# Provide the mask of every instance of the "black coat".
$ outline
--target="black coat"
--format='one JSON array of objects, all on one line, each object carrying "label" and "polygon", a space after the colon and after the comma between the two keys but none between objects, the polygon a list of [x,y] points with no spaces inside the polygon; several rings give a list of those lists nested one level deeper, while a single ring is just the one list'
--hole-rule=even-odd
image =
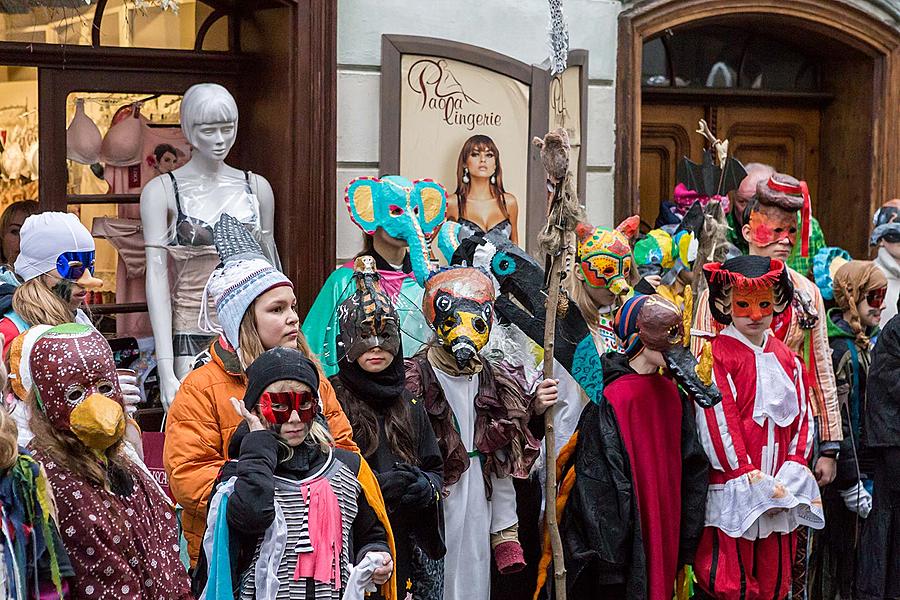
[{"label": "black coat", "polygon": [[[568,598],[603,597],[634,600],[643,600],[647,593],[646,557],[643,546],[639,516],[630,463],[613,408],[604,395],[599,404],[589,403],[580,418],[574,461],[568,468],[575,468],[576,479],[560,523],[567,574]],[[682,395],[682,501],[679,558],[680,564],[691,564],[704,526],[708,476],[708,461],[697,436],[692,402]],[[633,371],[623,354],[609,353],[603,357],[604,386]]]},{"label": "black coat", "polygon": [[[426,507],[402,506],[399,500],[385,496],[385,504],[395,539],[398,591],[410,575],[409,569],[413,544],[417,545],[432,559],[441,559],[445,553],[442,504],[435,502]],[[416,446],[417,465],[431,481],[437,491],[443,489],[443,460],[427,414],[421,402],[413,402],[404,396],[397,400],[408,403],[410,418],[412,422],[412,438]],[[361,452],[376,475],[391,471],[396,464],[405,462],[392,451],[385,431],[384,416],[377,412],[379,439],[377,448],[372,452],[357,439]],[[342,382],[339,374],[331,379],[338,400],[346,414],[351,415],[353,402],[360,402]]]},{"label": "black coat", "polygon": [[867,399],[863,433],[865,446],[871,448],[885,448],[900,447],[900,376],[900,318],[895,316],[886,325],[879,336],[873,352],[866,385]]},{"label": "black coat", "polygon": [[[213,489],[211,500],[219,484],[237,476],[234,487],[227,504],[227,519],[229,530],[229,542],[235,597],[238,597],[242,574],[250,567],[258,543],[275,518],[274,500],[275,496],[274,476],[295,480],[302,479],[322,466],[328,456],[318,451],[312,453],[307,463],[297,459],[285,460],[285,451],[274,432],[269,430],[249,432],[246,423],[242,423],[235,432],[229,446],[229,455],[240,457],[225,463]],[[374,511],[367,502],[364,490],[357,495],[357,514],[352,526],[350,556],[355,565],[369,551],[389,552],[386,532]],[[192,577],[192,592],[197,598],[205,586],[208,567],[208,558],[202,550]],[[360,455],[336,448],[332,450],[335,459],[343,463],[357,476],[360,468]]]}]

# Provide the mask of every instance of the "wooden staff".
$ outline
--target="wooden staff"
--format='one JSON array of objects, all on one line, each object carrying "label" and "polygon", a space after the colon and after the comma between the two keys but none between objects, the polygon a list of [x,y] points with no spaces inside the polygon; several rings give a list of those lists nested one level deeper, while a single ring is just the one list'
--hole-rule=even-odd
[{"label": "wooden staff", "polygon": [[[555,446],[555,406],[551,406],[545,413],[545,438],[546,460],[545,507],[546,521],[552,550],[555,596],[557,600],[566,600],[566,574],[562,544],[557,517],[557,488],[556,465],[557,452]],[[545,319],[543,377],[547,379],[553,377],[555,333],[555,327],[560,294],[561,273],[566,249],[561,248],[556,254],[551,257]],[[559,204],[558,198],[562,184],[558,182],[554,196],[554,204]]]},{"label": "wooden staff", "polygon": [[[560,284],[564,267],[569,256],[577,222],[584,215],[575,192],[574,176],[568,169],[569,140],[565,130],[559,129],[547,134],[543,140],[536,138],[533,143],[541,148],[541,159],[549,178],[556,183],[548,212],[548,224],[539,237],[540,246],[547,256],[547,295],[545,319],[543,378],[553,378],[555,334],[556,318],[561,305]],[[545,414],[545,433],[546,465],[545,506],[546,524],[551,547],[556,600],[566,600],[566,575],[562,543],[558,524],[555,431],[555,407],[550,407]]]}]

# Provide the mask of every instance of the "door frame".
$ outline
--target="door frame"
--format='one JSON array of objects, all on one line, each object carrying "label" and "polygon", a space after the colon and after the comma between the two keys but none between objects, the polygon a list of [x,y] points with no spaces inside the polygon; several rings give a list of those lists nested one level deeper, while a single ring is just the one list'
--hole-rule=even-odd
[{"label": "door frame", "polygon": [[874,65],[872,144],[872,157],[870,189],[870,214],[885,201],[900,194],[900,153],[887,151],[900,137],[900,32],[886,24],[847,0],[793,0],[789,3],[778,0],[643,0],[619,14],[617,64],[616,107],[617,132],[615,164],[616,172],[614,214],[617,222],[640,211],[639,170],[640,160],[642,85],[641,71],[643,45],[645,41],[667,29],[728,15],[767,15],[785,17],[802,22],[803,27],[817,31],[858,50],[872,58]]}]

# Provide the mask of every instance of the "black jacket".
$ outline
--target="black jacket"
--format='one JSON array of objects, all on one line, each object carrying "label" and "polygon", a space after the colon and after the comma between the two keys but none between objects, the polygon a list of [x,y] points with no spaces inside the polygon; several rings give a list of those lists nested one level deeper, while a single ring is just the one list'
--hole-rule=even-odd
[{"label": "black jacket", "polygon": [[[855,484],[862,473],[871,477],[874,471],[874,457],[871,452],[861,448],[861,433],[865,417],[867,376],[871,359],[870,351],[859,348],[855,342],[855,336],[850,326],[843,318],[839,309],[833,309],[827,313],[829,318],[828,324],[829,344],[832,351],[832,360],[842,417],[843,439],[841,443],[835,480],[822,492],[836,495],[838,490],[843,490]],[[856,361],[852,360],[855,352]]]},{"label": "black jacket", "polygon": [[891,318],[879,336],[874,349],[867,379],[865,419],[863,423],[863,447],[874,452],[885,474],[884,481],[893,486],[893,490],[900,492],[900,376],[900,315]]},{"label": "black jacket", "polygon": [[[413,543],[418,546],[432,559],[442,558],[446,551],[444,543],[442,503],[435,502],[426,507],[401,506],[399,499],[384,498],[394,536],[397,555],[395,562],[398,572],[398,586],[404,584],[409,574],[407,562],[411,560]],[[417,465],[431,481],[436,491],[443,489],[443,461],[438,444],[427,414],[421,402],[414,402],[403,396],[398,402],[408,402],[413,431],[412,438],[416,445]],[[376,475],[393,470],[395,464],[405,462],[391,450],[385,431],[384,417],[376,411],[378,421],[379,441],[374,453],[360,443],[360,451]],[[351,403],[360,402],[342,382],[339,374],[330,378],[337,398],[344,412],[349,416],[353,409]]]},{"label": "black jacket", "polygon": [[[226,462],[220,474],[217,485],[236,475],[237,479],[227,505],[227,519],[229,530],[229,541],[235,597],[238,596],[242,575],[250,566],[258,543],[275,518],[274,496],[274,476],[297,480],[302,479],[320,467],[328,457],[323,452],[315,451],[305,458],[296,453],[293,459],[285,460],[286,451],[275,433],[269,430],[249,432],[246,423],[242,423],[235,432],[229,447],[229,456],[239,456],[239,460]],[[366,552],[373,551],[389,552],[386,531],[367,502],[364,492],[360,491],[357,497],[358,512],[352,526],[350,556],[354,564],[363,558]],[[193,576],[192,591],[198,598],[206,583],[208,559],[202,552]],[[356,476],[359,472],[361,459],[358,454],[334,448],[333,457],[345,464]]]},{"label": "black jacket", "polygon": [[[647,593],[646,557],[643,546],[640,523],[630,464],[613,408],[604,395],[599,404],[589,403],[583,412],[578,427],[578,438],[573,462],[564,470],[575,468],[576,479],[560,522],[567,574],[568,596],[572,598],[604,597],[634,600],[643,600]],[[697,437],[692,402],[682,395],[682,501],[679,558],[681,564],[691,564],[704,525],[708,476],[708,461]],[[634,373],[624,355],[609,353],[602,357],[605,387],[625,374]]]},{"label": "black jacket", "polygon": [[867,397],[863,435],[866,447],[881,448],[900,447],[900,371],[900,318],[895,316],[886,325],[879,336],[873,352],[866,385]]}]

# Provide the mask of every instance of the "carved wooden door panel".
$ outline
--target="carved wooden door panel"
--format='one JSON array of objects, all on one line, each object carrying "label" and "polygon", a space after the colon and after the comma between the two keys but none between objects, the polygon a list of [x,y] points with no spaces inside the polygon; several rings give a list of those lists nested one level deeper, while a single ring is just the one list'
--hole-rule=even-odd
[{"label": "carved wooden door panel", "polygon": [[657,217],[661,200],[670,199],[676,183],[676,166],[683,156],[688,156],[695,160],[701,159],[703,139],[695,132],[698,121],[704,117],[704,108],[699,106],[653,105],[645,103],[642,108],[640,181],[640,215],[642,223],[642,230],[652,229]]},{"label": "carved wooden door panel", "polygon": [[644,229],[652,228],[658,215],[660,200],[670,198],[676,182],[675,174],[678,161],[685,155],[698,162],[702,159],[703,138],[695,132],[699,119],[705,118],[718,138],[728,138],[730,154],[745,163],[758,162],[772,165],[777,170],[808,181],[814,210],[816,206],[818,185],[820,111],[815,108],[763,108],[740,106],[667,105],[644,103],[642,107],[640,185],[640,215]]},{"label": "carved wooden door panel", "polygon": [[764,108],[728,106],[715,109],[717,137],[730,139],[729,151],[743,163],[759,162],[771,165],[780,172],[789,174],[808,182],[814,213],[817,201],[819,162],[819,146],[820,110],[815,108]]}]

